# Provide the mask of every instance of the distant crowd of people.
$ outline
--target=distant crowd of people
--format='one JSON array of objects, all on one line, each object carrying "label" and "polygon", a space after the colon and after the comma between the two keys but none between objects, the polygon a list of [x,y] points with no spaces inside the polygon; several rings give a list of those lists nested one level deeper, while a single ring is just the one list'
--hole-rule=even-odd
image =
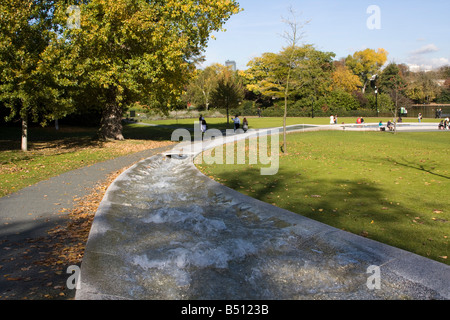
[{"label": "distant crowd of people", "polygon": [[[387,129],[392,132],[395,128],[395,124],[394,121],[389,120],[385,126],[381,120],[379,123],[379,127],[381,131],[385,131]],[[438,126],[440,130],[450,130],[450,120],[448,116],[443,120],[441,120]],[[205,133],[207,131],[208,127],[207,123],[204,117],[200,114],[199,120],[201,128],[202,133]],[[232,119],[234,126],[234,132],[241,128],[241,121],[238,115],[234,115],[236,116]],[[249,128],[249,124],[247,118],[243,118],[242,123],[242,128],[244,132],[247,132]],[[330,115],[330,124],[337,124],[338,120],[337,115]],[[365,123],[364,117],[358,117],[355,123],[361,125]],[[418,122],[420,123],[422,120],[422,115],[420,112],[418,115]],[[397,123],[402,123],[403,121],[402,117],[399,117]],[[261,117],[260,112],[258,112],[258,116]]]},{"label": "distant crowd of people", "polygon": [[[202,133],[205,133],[207,131],[208,127],[207,123],[203,115],[200,115],[199,120],[200,126]],[[232,119],[234,124],[234,132],[236,132],[241,126],[241,122],[239,116],[240,115],[234,115],[236,116]],[[242,122],[242,128],[244,132],[247,132],[249,128],[249,124],[247,118],[244,118]]]}]

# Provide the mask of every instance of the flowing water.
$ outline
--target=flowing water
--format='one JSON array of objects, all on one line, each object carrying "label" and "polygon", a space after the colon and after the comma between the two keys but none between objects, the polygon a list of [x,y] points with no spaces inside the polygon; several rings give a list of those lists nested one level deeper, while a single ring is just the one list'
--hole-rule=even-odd
[{"label": "flowing water", "polygon": [[141,162],[118,179],[108,194],[108,213],[97,216],[102,225],[89,242],[84,267],[91,270],[84,279],[84,290],[99,291],[111,298],[140,299],[310,299],[396,298],[408,295],[408,290],[398,291],[397,281],[387,279],[382,290],[369,290],[367,286],[369,253],[342,247],[338,249],[325,241],[325,237],[295,231],[304,220],[283,219],[234,197],[224,189],[218,188],[194,168],[190,157],[178,159],[160,155]]}]

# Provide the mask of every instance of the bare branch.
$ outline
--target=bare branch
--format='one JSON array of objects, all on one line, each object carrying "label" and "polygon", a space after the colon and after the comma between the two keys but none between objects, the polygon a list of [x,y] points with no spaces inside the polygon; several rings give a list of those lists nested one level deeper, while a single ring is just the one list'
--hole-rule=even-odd
[{"label": "bare branch", "polygon": [[300,41],[304,38],[305,33],[303,30],[312,20],[308,20],[304,22],[301,22],[300,19],[295,10],[291,5],[288,10],[290,17],[288,18],[282,18],[282,22],[286,24],[289,28],[289,30],[285,32],[280,36],[287,40],[289,47],[293,47],[297,46]]}]

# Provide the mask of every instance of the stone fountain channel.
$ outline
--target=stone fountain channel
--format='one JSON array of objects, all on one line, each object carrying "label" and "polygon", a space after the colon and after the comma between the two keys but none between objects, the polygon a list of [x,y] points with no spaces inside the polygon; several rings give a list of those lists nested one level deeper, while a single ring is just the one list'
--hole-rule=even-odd
[{"label": "stone fountain channel", "polygon": [[[449,299],[450,268],[443,264],[339,230],[240,194],[213,181],[198,171],[194,164],[194,157],[203,150],[221,145],[211,141],[201,144],[201,149],[191,148],[196,152],[186,152],[190,143],[179,144],[172,152],[158,155],[140,162],[122,174],[110,187],[97,212],[89,238],[81,269],[81,280],[75,299],[191,300],[334,299]],[[371,266],[378,268],[379,274],[369,272]],[[248,138],[249,134],[240,134],[240,139]]]}]

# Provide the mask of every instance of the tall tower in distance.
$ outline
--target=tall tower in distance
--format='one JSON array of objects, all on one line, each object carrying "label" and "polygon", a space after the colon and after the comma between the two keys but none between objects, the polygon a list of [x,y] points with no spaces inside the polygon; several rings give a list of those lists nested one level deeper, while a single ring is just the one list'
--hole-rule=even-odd
[{"label": "tall tower in distance", "polygon": [[226,68],[227,67],[231,67],[232,70],[235,71],[237,70],[236,66],[236,62],[234,61],[227,60],[225,63]]}]

